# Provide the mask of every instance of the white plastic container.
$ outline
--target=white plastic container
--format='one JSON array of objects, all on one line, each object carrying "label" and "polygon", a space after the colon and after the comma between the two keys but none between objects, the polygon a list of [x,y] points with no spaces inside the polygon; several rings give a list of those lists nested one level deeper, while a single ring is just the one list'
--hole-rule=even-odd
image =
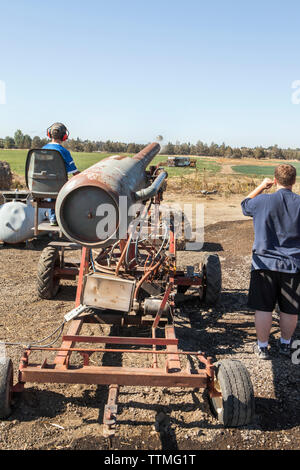
[{"label": "white plastic container", "polygon": [[[6,203],[0,206],[0,240],[9,244],[14,244],[22,242],[34,237],[34,215],[35,211],[29,200],[25,203],[16,201]],[[45,217],[45,209],[39,209],[39,224]]]}]

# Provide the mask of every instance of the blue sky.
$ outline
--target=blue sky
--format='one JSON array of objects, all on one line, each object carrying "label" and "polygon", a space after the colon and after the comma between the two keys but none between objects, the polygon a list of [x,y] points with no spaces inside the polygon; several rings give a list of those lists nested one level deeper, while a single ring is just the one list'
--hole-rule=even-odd
[{"label": "blue sky", "polygon": [[300,147],[300,105],[292,104],[292,83],[300,78],[300,36],[299,27],[300,1],[251,1],[154,0],[148,1],[122,0],[52,0],[48,2],[37,0],[0,0],[1,23],[0,30],[0,79],[6,83],[6,104],[0,105],[0,136],[12,135],[18,127],[26,134],[43,136],[47,127],[55,121],[63,121],[69,127],[71,136],[91,139],[133,141],[144,143],[154,140],[161,133],[166,141],[194,142],[199,141],[225,143],[235,146],[278,145],[284,147]]}]

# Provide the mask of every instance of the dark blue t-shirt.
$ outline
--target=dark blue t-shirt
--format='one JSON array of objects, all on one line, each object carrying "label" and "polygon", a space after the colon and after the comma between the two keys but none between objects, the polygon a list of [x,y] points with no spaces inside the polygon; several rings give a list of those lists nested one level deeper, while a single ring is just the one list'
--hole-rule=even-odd
[{"label": "dark blue t-shirt", "polygon": [[70,153],[68,150],[59,144],[55,143],[48,143],[42,148],[45,149],[49,149],[56,150],[60,152],[65,162],[66,168],[68,174],[72,174],[78,171]]},{"label": "dark blue t-shirt", "polygon": [[252,270],[263,269],[274,271],[294,273],[300,271],[300,196],[287,189],[280,189],[272,194],[263,194],[259,195],[254,198],[247,198],[242,201],[242,210],[244,215],[253,217],[255,237],[252,255]]}]

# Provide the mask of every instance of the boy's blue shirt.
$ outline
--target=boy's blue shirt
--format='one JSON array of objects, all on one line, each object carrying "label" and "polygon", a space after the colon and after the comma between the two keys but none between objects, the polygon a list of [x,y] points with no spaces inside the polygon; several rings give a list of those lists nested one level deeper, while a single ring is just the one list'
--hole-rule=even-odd
[{"label": "boy's blue shirt", "polygon": [[78,171],[76,166],[69,151],[65,148],[59,144],[55,143],[47,143],[43,148],[43,149],[47,149],[58,150],[61,154],[64,160],[66,165],[66,169],[68,174],[72,174]]},{"label": "boy's blue shirt", "polygon": [[272,194],[261,194],[253,198],[246,198],[241,203],[243,215],[253,217],[255,237],[252,254],[252,270],[264,269],[273,271],[295,273],[300,271],[300,196],[287,189],[283,188]]}]

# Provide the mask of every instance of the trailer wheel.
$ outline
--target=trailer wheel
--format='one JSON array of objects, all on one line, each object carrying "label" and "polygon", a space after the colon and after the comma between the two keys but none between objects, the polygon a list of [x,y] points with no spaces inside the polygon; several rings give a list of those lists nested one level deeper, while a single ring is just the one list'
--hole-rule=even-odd
[{"label": "trailer wheel", "polygon": [[11,359],[5,357],[2,361],[0,358],[0,418],[3,419],[7,418],[11,413],[12,392],[13,382],[13,365]]},{"label": "trailer wheel", "polygon": [[59,288],[59,278],[54,275],[54,271],[56,267],[60,267],[60,259],[59,250],[57,247],[47,246],[43,251],[38,264],[37,279],[37,291],[40,298],[45,299],[51,299],[55,297],[58,292]]},{"label": "trailer wheel", "polygon": [[205,304],[211,306],[215,305],[218,301],[220,296],[222,285],[222,279],[221,266],[218,254],[205,255],[202,266],[202,271],[204,279],[204,287],[203,292],[204,293],[200,292],[200,297],[204,300]]},{"label": "trailer wheel", "polygon": [[254,394],[250,376],[245,366],[239,360],[223,360],[215,364],[215,379],[214,383],[215,389],[221,393],[222,397],[209,397],[210,405],[212,412],[225,427],[236,427],[246,425],[252,422],[254,415]]}]

